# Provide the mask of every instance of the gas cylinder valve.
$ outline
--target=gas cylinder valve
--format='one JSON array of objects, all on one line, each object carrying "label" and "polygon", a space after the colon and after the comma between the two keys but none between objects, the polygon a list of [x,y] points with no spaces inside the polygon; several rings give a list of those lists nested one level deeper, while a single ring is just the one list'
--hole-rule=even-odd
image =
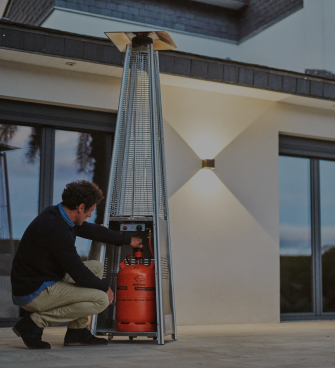
[{"label": "gas cylinder valve", "polygon": [[135,264],[143,263],[143,252],[141,248],[135,248],[134,250]]}]

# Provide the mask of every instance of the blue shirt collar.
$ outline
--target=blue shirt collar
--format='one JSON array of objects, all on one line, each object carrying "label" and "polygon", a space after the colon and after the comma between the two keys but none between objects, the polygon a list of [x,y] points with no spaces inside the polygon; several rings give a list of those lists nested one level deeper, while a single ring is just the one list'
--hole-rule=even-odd
[{"label": "blue shirt collar", "polygon": [[66,222],[69,226],[74,227],[75,225],[71,220],[65,210],[61,203],[59,203],[58,206],[60,212],[62,216]]}]

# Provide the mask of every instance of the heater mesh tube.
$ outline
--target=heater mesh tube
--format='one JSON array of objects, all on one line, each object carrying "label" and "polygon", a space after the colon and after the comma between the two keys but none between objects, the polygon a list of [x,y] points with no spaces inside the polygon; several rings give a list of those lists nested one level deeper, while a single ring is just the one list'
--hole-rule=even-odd
[{"label": "heater mesh tube", "polygon": [[[150,46],[139,51],[128,46],[125,69],[123,78],[125,86],[120,97],[119,108],[116,129],[117,139],[114,146],[109,198],[109,216],[154,216],[153,179],[154,169],[158,173],[159,211],[159,217],[167,219],[166,185],[165,180],[165,164],[163,136],[163,124],[161,104],[159,76],[158,53],[154,51],[154,65],[150,65]],[[152,150],[153,140],[151,128],[151,118],[155,119],[156,133],[156,145],[155,150],[157,154],[156,167],[152,168]],[[150,83],[154,83],[154,98],[150,93]],[[154,81],[150,77],[150,68],[154,68]],[[152,106],[156,114],[150,113]]]}]

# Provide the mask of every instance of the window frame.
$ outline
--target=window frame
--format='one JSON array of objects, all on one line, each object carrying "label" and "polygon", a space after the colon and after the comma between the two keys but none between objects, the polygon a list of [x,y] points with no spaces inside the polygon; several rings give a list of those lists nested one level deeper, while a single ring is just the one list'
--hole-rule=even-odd
[{"label": "window frame", "polygon": [[[38,212],[53,204],[54,159],[55,157],[55,133],[56,129],[83,132],[104,132],[109,133],[108,148],[108,155],[111,159],[117,114],[112,112],[99,111],[86,109],[61,106],[14,100],[4,99],[0,99],[0,124],[11,124],[25,126],[37,126],[41,128],[40,162],[39,185],[39,197]],[[107,165],[106,170],[110,171],[110,160],[107,160]]]},{"label": "window frame", "polygon": [[[107,173],[106,177],[108,182],[112,154],[117,113],[87,109],[61,106],[0,98],[0,124],[9,124],[21,126],[36,127],[41,128],[40,157],[39,188],[39,193],[38,214],[47,207],[53,204],[54,161],[55,159],[55,130],[64,130],[82,132],[104,132],[108,134],[107,151],[106,169]],[[18,318],[0,318],[0,327],[12,327],[18,320]]]},{"label": "window frame", "polygon": [[281,321],[308,320],[326,320],[335,319],[335,312],[323,312],[322,277],[321,236],[321,231],[320,180],[320,160],[326,160],[335,161],[335,141],[300,137],[291,135],[279,134],[279,156],[286,156],[306,158],[310,159],[310,182],[311,216],[311,232],[312,254],[312,288],[313,312],[305,313],[281,313],[280,316]]}]

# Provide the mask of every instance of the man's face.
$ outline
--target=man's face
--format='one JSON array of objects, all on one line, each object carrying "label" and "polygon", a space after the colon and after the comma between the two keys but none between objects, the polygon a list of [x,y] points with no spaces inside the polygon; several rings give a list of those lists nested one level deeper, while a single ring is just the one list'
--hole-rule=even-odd
[{"label": "man's face", "polygon": [[92,207],[85,211],[85,206],[86,205],[82,204],[78,207],[78,210],[76,218],[73,222],[76,224],[74,225],[82,225],[83,222],[87,220],[87,218],[91,217],[92,212],[95,210],[96,206],[95,203]]}]

